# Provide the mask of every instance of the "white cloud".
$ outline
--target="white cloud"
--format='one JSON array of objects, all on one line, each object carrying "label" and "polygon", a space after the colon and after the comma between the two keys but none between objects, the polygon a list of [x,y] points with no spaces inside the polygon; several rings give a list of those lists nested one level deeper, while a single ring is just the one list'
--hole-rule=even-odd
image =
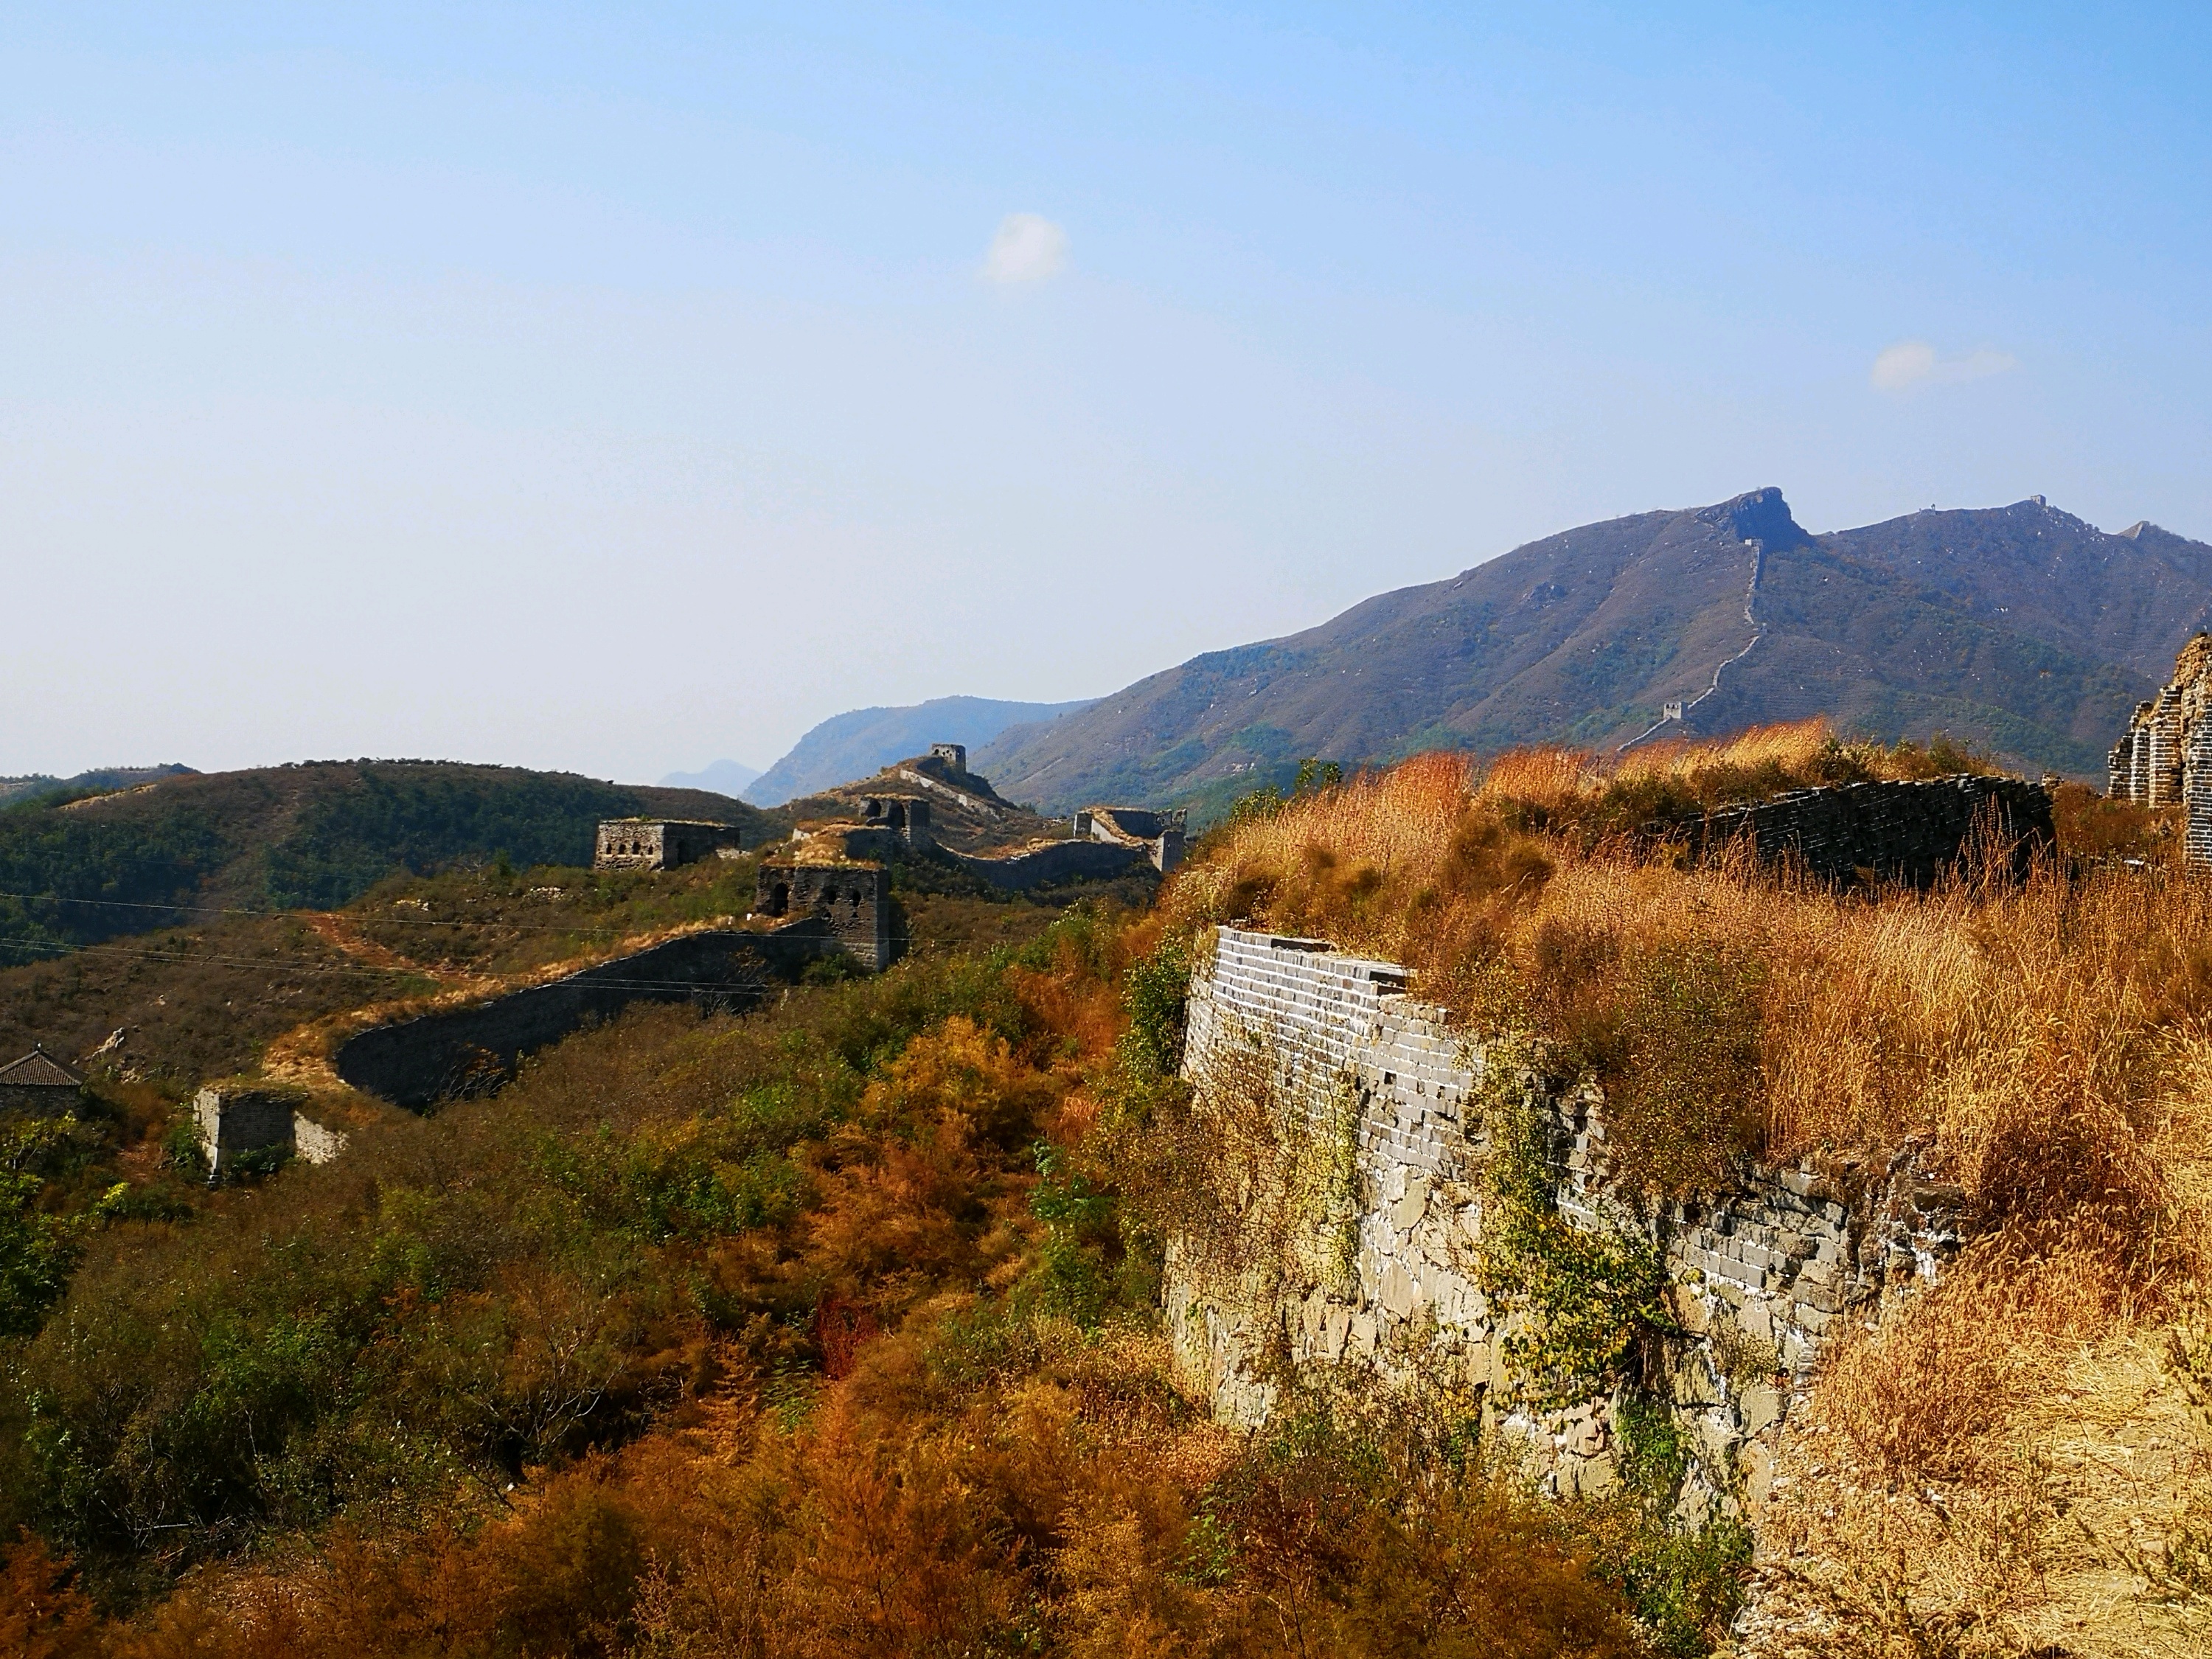
[{"label": "white cloud", "polygon": [[1876,389],[1895,392],[1923,384],[1955,384],[2002,374],[2018,367],[2017,360],[2008,354],[1987,348],[1980,348],[1960,357],[1944,358],[1926,341],[1905,340],[1889,346],[1876,355],[1870,374],[1870,382]]},{"label": "white cloud", "polygon": [[981,273],[991,281],[1005,283],[1033,282],[1049,278],[1065,268],[1068,249],[1068,237],[1063,228],[1036,213],[1018,212],[1008,215],[999,226],[991,243]]}]

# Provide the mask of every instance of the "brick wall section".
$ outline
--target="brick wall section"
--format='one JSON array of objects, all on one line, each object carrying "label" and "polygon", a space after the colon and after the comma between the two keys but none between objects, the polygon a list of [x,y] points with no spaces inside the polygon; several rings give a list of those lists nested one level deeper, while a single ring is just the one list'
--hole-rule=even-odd
[{"label": "brick wall section", "polygon": [[939,850],[959,865],[1002,890],[1017,890],[1073,880],[1107,879],[1153,866],[1146,848],[1071,838],[1006,857],[988,857],[962,853],[940,846]]},{"label": "brick wall section", "polygon": [[42,1116],[63,1116],[73,1112],[82,1098],[82,1090],[74,1086],[9,1085],[0,1084],[0,1114],[17,1113]]},{"label": "brick wall section", "polygon": [[1938,780],[1862,783],[1791,792],[1757,803],[1720,810],[1677,825],[1650,827],[1649,833],[1676,836],[1686,842],[1692,857],[1710,854],[1747,838],[1762,858],[1796,857],[1817,880],[1849,881],[1862,869],[1883,878],[1925,886],[1960,860],[1978,827],[1987,826],[2012,844],[2016,874],[2024,875],[2033,856],[2056,845],[2050,796],[2041,784],[2010,778],[1963,775]]},{"label": "brick wall section", "polygon": [[890,889],[890,872],[880,866],[852,862],[805,863],[793,862],[763,863],[758,872],[755,905],[756,914],[769,917],[814,918],[861,966],[876,972],[890,965],[900,951],[900,931]]},{"label": "brick wall section", "polygon": [[193,1111],[211,1184],[222,1181],[241,1153],[276,1150],[313,1164],[328,1162],[341,1155],[349,1139],[345,1133],[318,1123],[301,1111],[308,1100],[304,1092],[285,1087],[227,1083],[204,1086],[194,1098]]},{"label": "brick wall section", "polygon": [[[1206,1281],[1170,1240],[1163,1303],[1181,1378],[1225,1421],[1248,1426],[1266,1419],[1276,1401],[1261,1356],[1279,1346],[1300,1366],[1408,1364],[1449,1369],[1495,1401],[1511,1381],[1480,1285],[1481,1165],[1489,1146],[1476,1107],[1493,1056],[1450,1026],[1443,1012],[1406,995],[1402,969],[1337,953],[1323,944],[1222,928],[1193,978],[1184,1072],[1201,1091],[1233,1061],[1244,1077],[1256,1055],[1287,1133],[1331,1135],[1346,1102],[1352,1115],[1352,1214],[1316,1214],[1310,1236],[1281,1239],[1286,1288],[1277,1302],[1256,1305],[1237,1284]],[[1536,1091],[1553,1127],[1557,1201],[1571,1221],[1643,1231],[1667,1264],[1673,1310],[1687,1334],[1665,1343],[1664,1376],[1649,1380],[1671,1403],[1697,1468],[1683,1500],[1691,1520],[1745,1493],[1760,1500],[1776,1439],[1838,1318],[1934,1273],[1960,1243],[1960,1194],[1920,1181],[1911,1158],[1832,1176],[1801,1169],[1756,1170],[1732,1190],[1645,1217],[1621,1201],[1609,1184],[1601,1100],[1593,1089],[1550,1094],[1527,1075],[1496,1081]],[[1543,1422],[1490,1410],[1494,1423],[1527,1439],[1557,1491],[1600,1491],[1614,1478],[1612,1401],[1595,1401]],[[1334,1258],[1322,1231],[1345,1226],[1353,1239],[1348,1273]],[[1745,1372],[1744,1354],[1770,1356]]]},{"label": "brick wall section", "polygon": [[820,920],[806,917],[772,932],[714,930],[690,934],[551,981],[462,1008],[441,1010],[364,1031],[343,1042],[334,1056],[335,1069],[348,1085],[399,1105],[420,1110],[446,1099],[484,1092],[510,1079],[521,1055],[567,1036],[590,1020],[610,1018],[634,1002],[692,1000],[738,1008],[753,1006],[774,984],[789,981],[807,963],[843,947]]}]

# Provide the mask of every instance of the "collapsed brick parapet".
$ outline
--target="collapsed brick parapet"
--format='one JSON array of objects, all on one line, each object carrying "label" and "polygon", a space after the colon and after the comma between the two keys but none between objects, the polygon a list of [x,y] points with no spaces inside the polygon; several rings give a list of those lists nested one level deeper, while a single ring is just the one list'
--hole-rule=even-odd
[{"label": "collapsed brick parapet", "polygon": [[1484,1291],[1485,1167],[1495,1152],[1483,1103],[1514,1091],[1547,1126],[1551,1195],[1570,1225],[1640,1237],[1663,1267],[1671,1333],[1657,1337],[1642,1385],[1671,1409],[1693,1464],[1681,1499],[1692,1522],[1718,1506],[1762,1502],[1778,1433],[1840,1322],[1935,1276],[1964,1238],[1962,1194],[1925,1178],[1913,1148],[1871,1167],[1749,1169],[1725,1190],[1653,1209],[1620,1190],[1607,1152],[1601,1096],[1591,1086],[1552,1089],[1506,1049],[1455,1032],[1444,1012],[1408,996],[1402,968],[1338,953],[1324,943],[1219,928],[1192,981],[1184,1070],[1195,1091],[1236,1090],[1262,1097],[1282,1140],[1337,1167],[1305,1176],[1307,1198],[1261,1225],[1265,1270],[1217,1271],[1194,1238],[1170,1239],[1162,1300],[1181,1380],[1224,1421],[1251,1427],[1275,1410],[1284,1359],[1295,1370],[1425,1367],[1482,1395],[1487,1420],[1528,1442],[1556,1491],[1591,1493],[1617,1478],[1613,1396],[1541,1413],[1522,1407],[1510,1341],[1517,1316],[1492,1307]]},{"label": "collapsed brick parapet", "polygon": [[2035,856],[2056,846],[2051,795],[2042,784],[2009,777],[1960,775],[1934,780],[1864,782],[1788,792],[1758,802],[1716,809],[1696,818],[1645,827],[1647,836],[1682,842],[1692,859],[1711,856],[1732,845],[1744,845],[1764,860],[1794,859],[1816,881],[1848,882],[1862,875],[1925,887],[1966,860],[1978,835],[2004,851],[2016,876],[2024,876]]},{"label": "collapsed brick parapet", "polygon": [[1153,867],[1164,873],[1171,872],[1182,861],[1187,834],[1187,812],[1182,809],[1164,811],[1141,808],[1094,805],[1074,813],[1071,829],[1074,838],[1142,849]]}]

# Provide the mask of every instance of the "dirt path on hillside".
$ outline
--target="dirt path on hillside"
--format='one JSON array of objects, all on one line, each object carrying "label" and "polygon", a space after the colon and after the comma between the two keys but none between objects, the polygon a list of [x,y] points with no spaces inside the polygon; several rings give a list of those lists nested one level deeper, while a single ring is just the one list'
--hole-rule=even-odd
[{"label": "dirt path on hillside", "polygon": [[303,912],[303,920],[325,942],[364,966],[409,973],[448,986],[484,981],[481,975],[443,972],[422,964],[362,936],[357,920],[339,912]]}]

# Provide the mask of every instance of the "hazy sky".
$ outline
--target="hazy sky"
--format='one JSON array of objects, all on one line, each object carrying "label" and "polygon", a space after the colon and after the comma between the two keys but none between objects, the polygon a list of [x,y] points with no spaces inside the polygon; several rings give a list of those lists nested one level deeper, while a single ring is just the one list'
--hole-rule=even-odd
[{"label": "hazy sky", "polygon": [[1808,528],[2038,494],[2107,528],[2142,518],[2212,539],[2206,8],[1756,6],[1145,9],[601,6],[118,7],[0,5],[0,568],[5,570],[0,774],[177,759],[205,769],[356,754],[493,760],[637,780],[728,756],[764,766],[811,723],[844,708],[956,693],[1046,700],[1102,693],[1194,653],[1305,627],[1376,590],[1435,579],[1570,524],[1779,483]]}]

